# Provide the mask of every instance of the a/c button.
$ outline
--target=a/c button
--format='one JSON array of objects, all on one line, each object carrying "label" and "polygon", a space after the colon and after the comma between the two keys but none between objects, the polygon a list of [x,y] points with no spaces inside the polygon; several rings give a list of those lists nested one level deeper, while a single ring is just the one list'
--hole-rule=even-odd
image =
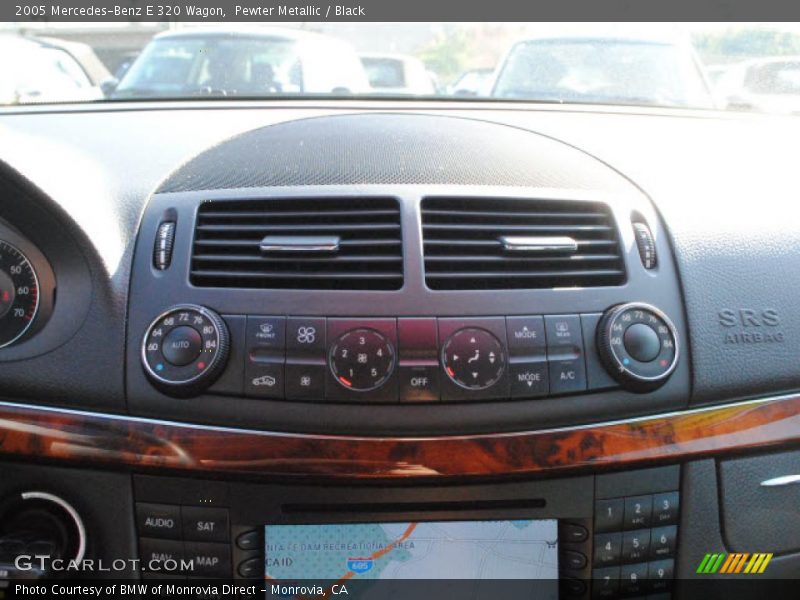
[{"label": "a/c button", "polygon": [[552,394],[557,394],[570,393],[582,391],[587,389],[585,366],[583,357],[572,360],[558,360],[549,362],[550,378],[550,389]]},{"label": "a/c button", "polygon": [[400,398],[401,402],[435,402],[439,400],[439,367],[437,363],[436,365],[421,365],[405,366],[401,365],[399,368],[399,376]]}]

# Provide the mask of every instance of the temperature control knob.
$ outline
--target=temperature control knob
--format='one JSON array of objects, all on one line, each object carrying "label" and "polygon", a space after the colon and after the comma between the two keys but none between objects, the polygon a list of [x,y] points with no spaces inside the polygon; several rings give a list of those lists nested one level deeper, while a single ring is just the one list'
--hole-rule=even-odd
[{"label": "temperature control knob", "polygon": [[613,307],[607,311],[599,322],[596,334],[597,348],[604,365],[610,374],[626,388],[632,391],[643,392],[654,390],[664,384],[676,367],[678,359],[678,341],[676,329],[667,316],[655,307],[646,304],[628,303]]},{"label": "temperature control knob", "polygon": [[212,384],[221,373],[227,363],[230,342],[227,328],[221,317],[211,310],[201,306],[188,304],[173,307],[155,319],[149,327],[143,339],[141,357],[145,372],[153,384],[167,394],[182,397],[198,394]]}]

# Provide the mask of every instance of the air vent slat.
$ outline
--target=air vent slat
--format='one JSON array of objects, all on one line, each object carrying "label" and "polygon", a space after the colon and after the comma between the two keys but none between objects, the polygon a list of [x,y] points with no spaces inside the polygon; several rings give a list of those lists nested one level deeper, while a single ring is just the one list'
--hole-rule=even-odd
[{"label": "air vent slat", "polygon": [[[256,236],[255,238],[249,239],[195,239],[195,246],[216,247],[237,247],[241,248],[246,247],[258,248],[263,236]],[[400,246],[402,242],[398,239],[373,239],[350,239],[340,240],[339,247],[350,247],[355,248],[362,247],[366,247],[370,248],[378,246]]]},{"label": "air vent slat", "polygon": [[[621,285],[626,277],[624,262],[613,215],[605,204],[596,202],[486,198],[463,198],[440,197],[424,199],[422,203],[422,221],[426,282],[429,288],[440,290],[501,289],[527,289],[561,287],[591,287]],[[566,247],[549,247],[548,241],[555,239],[567,241]]]},{"label": "air vent slat", "polygon": [[[224,279],[261,279],[268,277],[309,280],[327,279],[331,278],[356,280],[367,279],[376,279],[395,280],[401,277],[394,272],[378,272],[360,273],[344,271],[332,271],[308,273],[299,273],[288,271],[230,271],[197,269],[195,273],[200,277],[212,277]],[[238,286],[226,286],[230,287],[240,287]]]},{"label": "air vent slat", "polygon": [[[362,255],[323,257],[319,258],[313,257],[283,256],[269,256],[269,262],[273,264],[281,264],[296,265],[299,257],[303,264],[315,264],[322,266],[331,264],[354,263],[362,263],[367,257],[370,262],[379,263],[393,263],[402,261],[402,257],[361,254]],[[224,254],[196,254],[193,259],[198,262],[231,263],[234,267],[236,263],[266,263],[264,255]]]},{"label": "air vent slat", "polygon": [[[460,246],[472,246],[488,248],[502,248],[502,243],[498,240],[470,240],[456,239],[452,240],[438,239],[426,239],[424,245],[432,247],[440,246],[448,248]],[[617,240],[576,240],[578,244],[579,248],[586,247],[608,247],[617,245]]]},{"label": "air vent slat", "polygon": [[322,231],[329,232],[333,231],[340,232],[365,230],[370,231],[394,231],[398,225],[390,223],[351,223],[345,224],[307,223],[289,225],[283,224],[211,224],[197,225],[196,231],[204,233],[252,232],[263,232],[265,235],[272,232],[312,233]]},{"label": "air vent slat", "polygon": [[[206,202],[199,207],[192,254],[191,281],[195,286],[230,288],[396,290],[403,285],[403,260],[399,204],[394,198],[312,198]],[[266,236],[284,236],[302,242],[304,236],[324,235],[338,241],[338,247],[300,252],[287,248],[283,251],[261,252],[260,244]]]},{"label": "air vent slat", "polygon": [[432,263],[446,263],[444,264],[494,262],[507,264],[510,263],[552,264],[556,265],[579,262],[610,261],[614,261],[618,260],[618,255],[609,254],[593,255],[575,255],[566,257],[560,256],[539,256],[535,257],[525,256],[472,256],[452,255],[446,255],[428,256],[425,262]]},{"label": "air vent slat", "polygon": [[443,217],[449,219],[455,215],[459,218],[497,218],[504,219],[533,218],[541,220],[546,219],[561,219],[569,221],[573,221],[587,219],[602,219],[602,215],[596,213],[586,212],[546,212],[524,211],[510,211],[468,210],[460,211],[431,209],[425,212],[429,217],[436,218]]},{"label": "air vent slat", "polygon": [[[496,278],[517,277],[532,278],[573,278],[596,277],[611,277],[623,275],[625,271],[617,270],[582,270],[572,271],[540,272],[529,270],[523,271],[505,271],[501,272],[487,271],[470,271],[469,277]],[[464,273],[444,272],[436,272],[435,277],[444,279],[459,278],[465,277]]]},{"label": "air vent slat", "polygon": [[[540,225],[536,224],[524,225],[500,225],[505,233],[506,232],[546,233],[551,234],[561,232],[597,232],[604,233],[612,230],[611,227],[603,225],[576,225],[572,226],[564,225]],[[479,231],[496,233],[499,224],[486,225],[482,224],[445,224],[431,223],[425,225],[425,230],[433,232],[437,231],[446,232],[462,232]]]},{"label": "air vent slat", "polygon": [[[203,220],[220,219],[228,220],[235,219],[244,219],[248,220],[257,219],[273,220],[282,219],[304,219],[308,217],[308,211],[277,211],[267,214],[261,211],[245,210],[240,211],[209,211],[203,212],[201,216]],[[390,220],[396,218],[397,212],[390,209],[388,210],[365,210],[357,212],[360,218],[388,217]],[[319,210],[315,212],[330,218],[342,217],[351,219],[354,215],[353,211],[341,210]]]}]

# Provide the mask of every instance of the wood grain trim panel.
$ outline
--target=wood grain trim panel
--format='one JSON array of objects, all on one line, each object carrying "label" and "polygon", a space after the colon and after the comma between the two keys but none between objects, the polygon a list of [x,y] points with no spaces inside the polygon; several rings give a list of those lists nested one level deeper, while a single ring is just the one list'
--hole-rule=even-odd
[{"label": "wood grain trim panel", "polygon": [[0,403],[0,455],[136,470],[171,470],[197,473],[325,479],[376,479],[517,476],[571,472],[581,469],[632,466],[783,445],[800,441],[800,394],[685,412],[580,427],[505,434],[428,438],[365,438],[341,436],[322,436],[228,429],[111,415]]}]

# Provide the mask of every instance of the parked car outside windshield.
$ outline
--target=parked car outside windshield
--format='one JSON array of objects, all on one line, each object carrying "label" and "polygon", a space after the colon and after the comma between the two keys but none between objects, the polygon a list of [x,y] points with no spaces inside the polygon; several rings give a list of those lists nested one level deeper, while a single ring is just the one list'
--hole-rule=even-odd
[{"label": "parked car outside windshield", "polygon": [[200,95],[221,96],[261,96],[275,94],[342,94],[363,93],[370,89],[365,72],[354,49],[344,41],[329,37],[287,29],[277,30],[264,29],[260,31],[251,30],[191,31],[162,34],[154,38],[130,67],[111,96],[118,99],[149,97],[183,97]]},{"label": "parked car outside windshield", "polygon": [[430,75],[425,68],[424,63],[415,57],[400,55],[378,54],[367,54],[360,57],[366,71],[372,90],[379,93],[398,95],[408,94],[417,95],[434,95],[436,91],[434,83]]},{"label": "parked car outside windshield", "polygon": [[714,104],[710,91],[689,47],[682,44],[619,38],[574,38],[532,39],[519,42],[509,52],[498,71],[492,90],[492,96],[508,99],[536,99],[540,101],[669,106],[711,108]]},{"label": "parked car outside windshield", "polygon": [[90,78],[75,58],[63,49],[39,40],[12,35],[0,35],[0,56],[6,57],[0,63],[0,104],[17,104],[98,100],[103,98],[101,90]]},{"label": "parked car outside windshield", "polygon": [[749,60],[732,65],[720,80],[718,86],[718,92],[722,98],[723,107],[742,110],[752,110],[775,113],[794,114],[800,113],[800,56],[788,56],[779,58]]}]

